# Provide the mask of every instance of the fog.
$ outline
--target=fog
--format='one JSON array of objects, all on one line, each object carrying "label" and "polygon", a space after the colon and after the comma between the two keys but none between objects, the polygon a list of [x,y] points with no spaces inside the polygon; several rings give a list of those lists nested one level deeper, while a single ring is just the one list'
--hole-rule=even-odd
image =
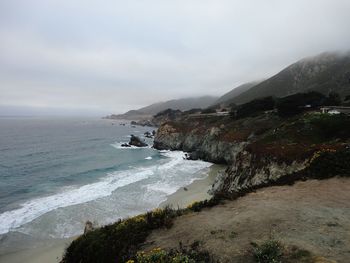
[{"label": "fog", "polygon": [[35,109],[35,112],[48,109],[67,114],[80,113],[97,114],[118,113],[168,99],[206,95],[219,96],[242,83],[271,76],[290,64],[304,57],[327,51],[347,50],[350,46],[350,1],[346,0],[243,0],[212,1],[206,0],[188,0],[168,1],[160,0],[96,1],[16,0],[0,1],[0,109],[6,109],[6,114],[19,113],[17,109]]}]

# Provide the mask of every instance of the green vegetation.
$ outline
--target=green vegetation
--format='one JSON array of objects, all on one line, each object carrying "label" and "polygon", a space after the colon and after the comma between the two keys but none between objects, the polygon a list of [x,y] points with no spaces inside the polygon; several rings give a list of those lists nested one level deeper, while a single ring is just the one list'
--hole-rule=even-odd
[{"label": "green vegetation", "polygon": [[330,92],[324,104],[324,105],[331,106],[336,106],[340,105],[342,101],[340,95],[337,93],[333,91],[331,92]]},{"label": "green vegetation", "polygon": [[211,114],[216,113],[216,110],[213,108],[208,108],[203,110],[202,109],[201,114]]},{"label": "green vegetation", "polygon": [[333,115],[325,114],[319,114],[310,116],[305,120],[312,125],[315,130],[314,132],[321,136],[323,140],[328,140],[334,138],[340,138],[345,139],[350,137],[350,117],[346,115],[342,114]]},{"label": "green vegetation", "polygon": [[303,171],[304,177],[311,178],[324,179],[336,176],[350,176],[350,148],[346,148],[341,150],[336,151],[331,149],[325,149],[314,153],[313,157],[310,161],[310,165]]},{"label": "green vegetation", "polygon": [[283,250],[283,246],[277,241],[271,239],[259,245],[255,243],[252,243],[253,247],[253,254],[255,259],[257,263],[282,263]]},{"label": "green vegetation", "polygon": [[275,99],[272,97],[266,97],[264,98],[256,99],[244,104],[240,105],[236,108],[232,108],[230,114],[232,117],[237,118],[242,118],[246,117],[253,116],[264,111],[266,111],[273,110],[275,106]]},{"label": "green vegetation", "polygon": [[[307,93],[299,93],[282,98],[278,99],[277,103],[276,105],[279,116],[283,117],[287,117],[295,115],[300,113],[306,110],[311,108],[312,109],[320,106],[325,104],[326,98],[323,94],[316,92],[309,92]],[[306,106],[307,104],[309,108],[305,108]]]},{"label": "green vegetation", "polygon": [[181,246],[178,251],[173,251],[169,254],[162,251],[153,255],[154,256],[145,254],[141,255],[136,254],[140,247],[152,230],[162,228],[171,228],[174,218],[193,211],[199,211],[205,207],[211,207],[219,203],[220,199],[213,197],[212,199],[199,202],[196,202],[194,208],[180,209],[175,210],[168,207],[162,209],[158,209],[124,220],[120,220],[113,224],[102,227],[81,236],[74,240],[66,250],[62,263],[72,263],[79,262],[83,263],[110,262],[126,262],[127,260],[137,262],[164,262],[162,261],[146,261],[156,257],[161,257],[165,253],[164,260],[171,256],[175,256],[176,260],[184,260],[187,258],[197,261],[163,261],[167,262],[213,262],[205,260],[209,258],[209,254],[200,252],[198,248],[198,244],[194,244],[188,249]]},{"label": "green vegetation", "polygon": [[90,262],[102,262],[106,263],[111,262],[124,262],[134,257],[141,243],[144,242],[151,230],[164,227],[168,228],[172,226],[172,222],[173,218],[181,214],[182,210],[174,210],[167,207],[163,209],[157,209],[153,211],[124,220],[120,220],[114,224],[108,225],[90,232],[77,238],[71,244],[66,250],[62,263],[81,262],[87,263]]},{"label": "green vegetation", "polygon": [[309,251],[299,248],[295,246],[290,246],[290,247],[282,245],[280,242],[273,239],[269,239],[259,244],[253,242],[251,243],[253,247],[253,256],[256,263],[315,263],[313,255]]},{"label": "green vegetation", "polygon": [[138,252],[135,259],[129,260],[125,263],[213,263],[215,262],[208,252],[200,249],[200,242],[196,241],[188,247],[184,247],[181,242],[179,245],[179,249],[167,251],[160,248],[156,248],[148,252]]},{"label": "green vegetation", "polygon": [[211,207],[215,206],[219,204],[221,200],[217,197],[214,197],[209,200],[207,200],[195,202],[188,206],[187,209],[195,212],[199,212],[204,208]]}]

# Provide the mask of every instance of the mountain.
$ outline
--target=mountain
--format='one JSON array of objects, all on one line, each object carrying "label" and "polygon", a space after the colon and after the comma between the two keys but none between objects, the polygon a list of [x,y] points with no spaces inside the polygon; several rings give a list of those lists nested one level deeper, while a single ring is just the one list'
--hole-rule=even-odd
[{"label": "mountain", "polygon": [[232,101],[237,104],[241,104],[252,100],[261,97],[271,96],[282,97],[297,93],[304,93],[310,91],[317,91],[327,95],[329,92],[334,91],[338,93],[343,97],[350,94],[350,52],[346,53],[323,53],[317,56],[303,59],[289,66],[277,74],[233,98]]},{"label": "mountain", "polygon": [[137,119],[145,119],[149,118],[158,113],[167,109],[179,110],[183,111],[188,110],[195,108],[206,108],[213,104],[217,99],[217,97],[207,96],[201,96],[203,97],[188,98],[176,99],[163,102],[156,103],[136,110],[132,110],[120,115],[112,115],[108,118],[117,119],[130,119],[128,120]]},{"label": "mountain", "polygon": [[262,81],[253,81],[255,82],[251,82],[243,84],[233,89],[220,97],[215,103],[215,105],[220,104],[226,106],[233,102],[233,99],[241,94],[246,91],[247,91],[261,82]]}]

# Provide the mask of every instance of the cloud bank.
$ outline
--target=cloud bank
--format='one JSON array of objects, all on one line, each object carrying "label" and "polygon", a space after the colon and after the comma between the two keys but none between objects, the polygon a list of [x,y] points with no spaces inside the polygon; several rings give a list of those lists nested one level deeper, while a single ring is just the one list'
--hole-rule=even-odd
[{"label": "cloud bank", "polygon": [[120,112],[163,100],[201,95],[221,95],[241,83],[267,77],[305,56],[315,55],[324,51],[347,50],[350,46],[349,16],[350,0],[266,0],[221,0],[217,1],[201,0],[180,0],[176,1],[152,0],[105,1],[79,0],[74,1],[40,0],[12,0],[0,2],[0,105],[61,108],[94,111],[103,113]]}]

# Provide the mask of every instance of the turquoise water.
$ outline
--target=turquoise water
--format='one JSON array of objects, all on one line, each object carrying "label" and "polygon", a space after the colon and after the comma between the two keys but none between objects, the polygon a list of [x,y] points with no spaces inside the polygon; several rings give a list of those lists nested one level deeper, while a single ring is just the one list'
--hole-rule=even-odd
[{"label": "turquoise water", "polygon": [[[150,148],[121,148],[121,144],[128,141],[130,134],[142,136],[144,132],[153,130],[148,127],[132,127],[128,124],[123,127],[116,121],[98,119],[28,118],[0,118],[0,234],[5,235],[18,232],[35,238],[60,238],[73,236],[81,233],[86,220],[94,221],[101,225],[113,222],[119,218],[134,215],[156,207],[170,194],[198,178],[204,177],[210,164],[202,161],[184,161],[182,152],[163,152]],[[148,144],[153,143],[148,139]]]}]

